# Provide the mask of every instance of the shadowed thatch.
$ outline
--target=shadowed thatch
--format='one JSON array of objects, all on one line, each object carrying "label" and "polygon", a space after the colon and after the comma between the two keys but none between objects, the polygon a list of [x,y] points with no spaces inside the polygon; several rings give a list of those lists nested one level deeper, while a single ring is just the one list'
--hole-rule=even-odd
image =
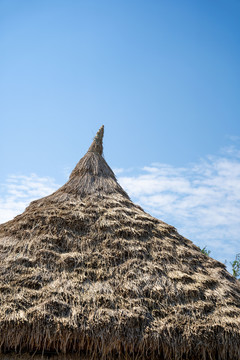
[{"label": "shadowed thatch", "polygon": [[226,270],[223,264],[205,255],[190,241],[178,234],[174,227],[152,217],[132,202],[117,182],[113,173],[102,156],[103,126],[97,134],[87,154],[79,161],[66,184],[51,195],[31,203],[24,213],[0,226],[0,255],[1,259],[0,278],[0,339],[2,359],[16,359],[16,353],[25,354],[18,359],[29,359],[32,354],[54,355],[53,359],[116,359],[162,359],[175,360],[240,359],[240,288],[238,283]]}]

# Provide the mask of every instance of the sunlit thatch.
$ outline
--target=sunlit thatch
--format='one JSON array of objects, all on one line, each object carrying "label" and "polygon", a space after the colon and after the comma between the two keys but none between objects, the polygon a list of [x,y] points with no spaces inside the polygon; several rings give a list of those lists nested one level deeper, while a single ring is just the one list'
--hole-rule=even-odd
[{"label": "sunlit thatch", "polygon": [[89,150],[76,166],[67,183],[51,195],[31,203],[24,213],[0,226],[0,256],[1,260],[0,275],[0,340],[2,359],[11,360],[16,358],[16,353],[24,355],[18,359],[30,359],[33,354],[37,358],[51,354],[58,359],[105,359],[118,359],[217,360],[240,360],[240,285],[226,270],[224,265],[202,253],[192,242],[178,234],[175,228],[151,216],[135,205],[117,182],[113,173],[102,156],[103,126],[96,136]]}]

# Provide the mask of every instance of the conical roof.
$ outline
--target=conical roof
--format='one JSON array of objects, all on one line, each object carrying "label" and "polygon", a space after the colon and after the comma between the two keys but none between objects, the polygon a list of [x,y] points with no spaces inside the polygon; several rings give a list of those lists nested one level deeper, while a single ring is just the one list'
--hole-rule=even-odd
[{"label": "conical roof", "polygon": [[225,265],[205,255],[189,240],[178,234],[175,228],[151,216],[133,203],[118,183],[112,171],[102,156],[103,126],[97,134],[87,153],[79,162],[71,174],[68,182],[53,194],[31,203],[23,213],[7,223],[0,225],[0,306],[0,346],[3,359],[16,359],[15,353],[23,353],[23,357],[52,354],[58,358],[81,359],[85,356],[89,359],[165,359],[177,360],[240,359],[240,285],[225,269]]}]

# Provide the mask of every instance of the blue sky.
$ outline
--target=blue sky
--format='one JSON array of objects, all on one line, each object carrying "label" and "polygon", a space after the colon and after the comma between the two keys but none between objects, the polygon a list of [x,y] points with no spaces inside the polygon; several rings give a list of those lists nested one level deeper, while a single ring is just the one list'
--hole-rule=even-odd
[{"label": "blue sky", "polygon": [[115,170],[120,182],[134,200],[142,205],[148,212],[177,227],[180,232],[201,246],[207,245],[212,251],[211,255],[220,260],[232,261],[236,253],[240,251],[239,240],[240,194],[240,108],[239,104],[240,84],[240,3],[236,0],[178,1],[168,0],[150,1],[132,0],[112,1],[50,0],[32,1],[0,0],[0,117],[1,121],[0,142],[1,163],[0,182],[0,222],[6,221],[23,210],[29,201],[47,194],[65,182],[70,171],[87,150],[93,137],[100,126],[105,124],[104,155],[110,166]]}]

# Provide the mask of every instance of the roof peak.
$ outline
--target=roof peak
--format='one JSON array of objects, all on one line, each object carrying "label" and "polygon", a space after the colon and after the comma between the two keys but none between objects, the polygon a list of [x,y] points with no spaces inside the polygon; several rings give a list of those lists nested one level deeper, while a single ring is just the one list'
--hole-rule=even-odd
[{"label": "roof peak", "polygon": [[103,141],[104,129],[104,125],[102,125],[98,131],[90,147],[89,148],[88,152],[92,152],[96,153],[100,155],[102,155],[103,151]]}]

